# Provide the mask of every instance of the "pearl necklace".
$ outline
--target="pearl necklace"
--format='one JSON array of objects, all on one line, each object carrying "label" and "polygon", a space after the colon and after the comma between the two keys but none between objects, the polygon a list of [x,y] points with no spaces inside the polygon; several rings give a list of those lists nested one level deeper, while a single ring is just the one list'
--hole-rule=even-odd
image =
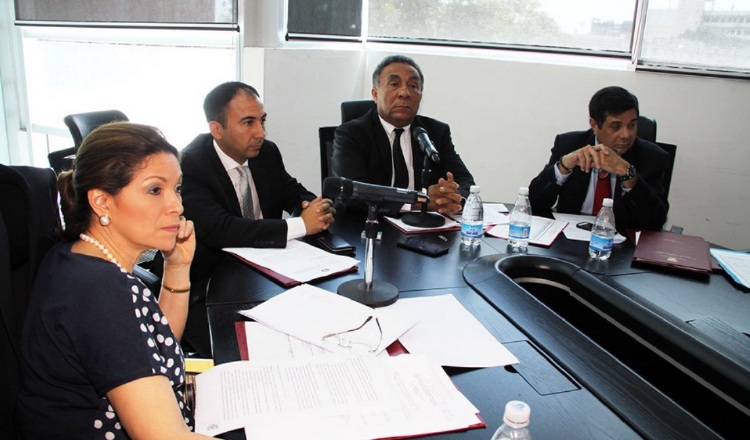
[{"label": "pearl necklace", "polygon": [[125,271],[121,265],[110,251],[102,244],[97,240],[90,236],[85,234],[86,233],[81,233],[79,236],[81,240],[99,249],[104,255],[108,261],[114,264],[122,271]]}]

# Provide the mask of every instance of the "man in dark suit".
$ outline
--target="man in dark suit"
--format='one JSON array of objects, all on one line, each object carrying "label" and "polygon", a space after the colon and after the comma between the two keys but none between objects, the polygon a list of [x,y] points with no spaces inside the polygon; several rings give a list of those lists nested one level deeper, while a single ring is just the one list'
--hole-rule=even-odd
[{"label": "man in dark suit", "polygon": [[[218,86],[207,95],[204,102],[204,109],[211,133],[198,135],[182,152],[181,163],[183,174],[182,192],[185,217],[194,221],[197,240],[196,250],[191,270],[191,303],[184,337],[204,358],[211,355],[205,300],[207,285],[224,247],[268,247],[283,248],[289,240],[326,230],[333,221],[333,202],[314,195],[286,171],[278,146],[265,138],[266,113],[258,92],[252,87],[240,82],[228,82]],[[282,220],[283,211],[293,216]]]},{"label": "man in dark suit", "polygon": [[665,222],[669,206],[666,197],[664,181],[669,159],[668,153],[655,144],[636,137],[637,121],[639,113],[638,100],[633,94],[620,87],[608,87],[596,92],[589,102],[590,130],[560,134],[556,137],[549,162],[529,186],[529,197],[534,215],[550,217],[554,208],[557,212],[596,215],[600,204],[597,200],[597,183],[601,180],[608,197],[613,199],[615,219],[618,231],[622,233],[627,229],[640,229],[660,230]]},{"label": "man in dark suit", "polygon": [[[332,157],[332,172],[334,176],[372,184],[400,187],[422,191],[422,171],[425,156],[412,134],[415,127],[423,127],[438,151],[440,162],[432,166],[427,188],[429,199],[428,210],[451,214],[461,211],[462,199],[468,196],[470,187],[475,181],[453,146],[449,126],[437,120],[417,115],[423,91],[424,76],[415,61],[405,56],[397,55],[385,58],[376,68],[372,77],[373,83],[372,96],[378,106],[361,117],[343,124],[336,129]],[[396,141],[400,149],[391,149]]]}]

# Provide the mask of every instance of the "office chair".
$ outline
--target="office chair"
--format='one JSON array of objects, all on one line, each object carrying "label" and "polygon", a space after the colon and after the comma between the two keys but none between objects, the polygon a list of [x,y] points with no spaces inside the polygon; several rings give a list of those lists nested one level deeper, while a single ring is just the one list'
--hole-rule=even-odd
[{"label": "office chair", "polygon": [[637,125],[637,136],[645,140],[652,142],[656,142],[657,126],[655,119],[643,115],[639,115]]},{"label": "office chair", "polygon": [[673,144],[664,143],[660,142],[656,142],[656,144],[669,154],[670,158],[667,169],[665,172],[664,181],[665,191],[667,198],[668,198],[675,161],[676,154],[676,150],[677,146]]},{"label": "office chair", "polygon": [[21,381],[20,335],[28,297],[34,281],[38,267],[47,251],[57,240],[56,234],[61,224],[57,206],[56,175],[50,168],[0,165],[0,221],[0,317],[0,348],[2,352],[0,372],[0,434],[3,438],[14,439],[19,434],[15,426],[15,408]]},{"label": "office chair", "polygon": [[368,112],[371,109],[377,108],[374,100],[370,99],[366,100],[357,100],[345,101],[341,103],[341,122],[344,123],[361,116]]},{"label": "office chair", "polygon": [[59,174],[60,172],[70,168],[75,157],[75,153],[85,137],[92,131],[101,125],[112,122],[129,120],[125,114],[118,110],[106,110],[75,114],[65,116],[63,120],[70,132],[74,142],[73,147],[53,152],[48,155],[48,159],[51,167]]},{"label": "office chair", "polygon": [[323,189],[323,183],[326,178],[331,176],[331,160],[333,151],[334,133],[337,126],[327,126],[323,127],[319,127],[320,157],[321,187]]}]

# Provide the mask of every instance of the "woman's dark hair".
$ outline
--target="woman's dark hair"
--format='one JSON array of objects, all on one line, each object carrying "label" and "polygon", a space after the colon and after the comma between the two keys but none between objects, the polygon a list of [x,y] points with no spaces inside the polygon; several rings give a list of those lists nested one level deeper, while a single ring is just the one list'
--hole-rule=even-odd
[{"label": "woman's dark hair", "polygon": [[88,202],[88,190],[100,189],[111,195],[116,195],[131,182],[138,169],[145,166],[146,160],[152,156],[161,153],[167,153],[178,157],[178,150],[169,143],[158,129],[149,126],[127,122],[114,122],[99,127],[86,136],[76,153],[73,168],[58,175],[58,185],[65,228],[62,234],[63,241],[75,241],[80,234],[88,229],[94,212]]}]

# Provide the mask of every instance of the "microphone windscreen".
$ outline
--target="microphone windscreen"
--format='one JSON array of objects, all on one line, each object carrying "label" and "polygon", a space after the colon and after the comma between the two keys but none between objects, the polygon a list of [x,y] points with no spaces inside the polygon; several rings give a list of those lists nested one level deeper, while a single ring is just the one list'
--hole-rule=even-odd
[{"label": "microphone windscreen", "polygon": [[342,197],[346,198],[350,197],[353,191],[353,185],[351,180],[345,178],[331,177],[324,178],[323,187],[323,194],[331,198]]},{"label": "microphone windscreen", "polygon": [[421,126],[417,126],[412,128],[412,133],[415,138],[417,138],[422,135],[427,135],[427,134],[426,130],[422,127]]}]

